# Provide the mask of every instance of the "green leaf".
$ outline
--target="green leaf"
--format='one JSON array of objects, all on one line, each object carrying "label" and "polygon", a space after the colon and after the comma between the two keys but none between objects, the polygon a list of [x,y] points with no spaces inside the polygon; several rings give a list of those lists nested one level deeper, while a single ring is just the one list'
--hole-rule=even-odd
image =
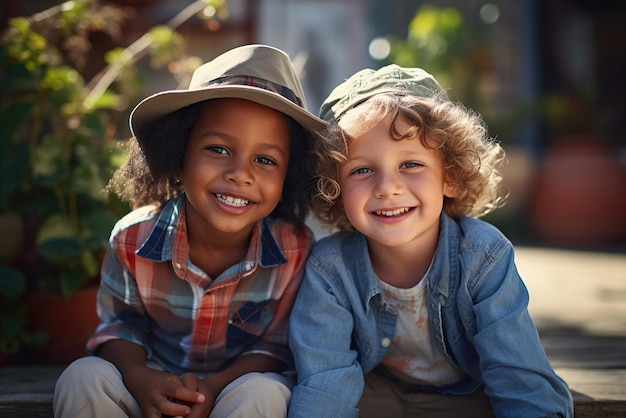
[{"label": "green leaf", "polygon": [[36,179],[47,185],[54,185],[70,176],[70,171],[68,165],[64,160],[65,147],[67,146],[67,140],[62,138],[49,136],[34,150],[32,161],[33,173]]},{"label": "green leaf", "polygon": [[46,343],[49,338],[48,332],[43,331],[35,331],[26,333],[26,332],[22,333],[21,338],[25,346],[30,347],[36,347],[41,346]]},{"label": "green leaf", "polygon": [[29,148],[27,142],[22,142],[11,148],[10,147],[0,148],[1,155],[0,156],[0,196],[7,195],[17,188],[26,174],[28,169],[29,155]]},{"label": "green leaf", "polygon": [[57,239],[52,239],[41,243],[37,245],[37,252],[48,261],[56,265],[61,265],[69,262],[79,256],[81,252],[81,245],[76,239],[70,239],[61,238]]},{"label": "green leaf", "polygon": [[69,296],[79,288],[85,278],[84,271],[72,269],[74,270],[66,270],[60,273],[60,286],[61,292],[65,297]]},{"label": "green leaf", "polygon": [[128,104],[128,100],[125,96],[111,92],[111,91],[104,92],[93,104],[92,107],[94,109],[105,109],[124,110]]},{"label": "green leaf", "polygon": [[38,245],[42,244],[48,241],[62,239],[75,239],[77,236],[77,232],[69,218],[60,214],[55,214],[47,217],[39,230],[36,241]]},{"label": "green leaf", "polygon": [[111,50],[104,54],[104,58],[107,64],[111,65],[115,64],[120,65],[126,65],[132,58],[132,54],[122,47],[118,47]]},{"label": "green leaf", "polygon": [[36,250],[46,260],[56,265],[62,265],[72,261],[76,262],[82,250],[81,244],[78,238],[78,232],[71,222],[69,218],[60,214],[55,214],[48,217],[38,231],[36,242],[37,245]]},{"label": "green leaf", "polygon": [[25,291],[26,285],[26,279],[19,271],[7,266],[0,266],[0,293],[10,299],[14,299],[21,295]]},{"label": "green leaf", "polygon": [[106,248],[112,229],[119,217],[111,211],[107,209],[102,208],[90,212],[81,217],[80,223],[83,234],[84,244],[86,248],[102,249]]},{"label": "green leaf", "polygon": [[3,315],[0,319],[0,331],[7,336],[12,338],[16,338],[22,331],[26,325],[27,319],[26,320],[25,310],[24,306],[16,306],[15,308],[7,312],[3,311]]},{"label": "green leaf", "polygon": [[53,91],[55,96],[57,96],[65,102],[75,100],[78,96],[83,85],[83,80],[79,73],[75,70],[66,66],[60,67],[49,67],[46,72],[44,78],[41,82],[42,87]]},{"label": "green leaf", "polygon": [[103,196],[100,192],[106,184],[99,174],[99,166],[94,162],[88,163],[88,164],[84,163],[76,167],[72,176],[72,190],[90,197],[95,200],[102,200]]},{"label": "green leaf", "polygon": [[94,278],[98,276],[100,269],[101,264],[101,260],[97,257],[94,251],[90,250],[84,250],[81,254],[81,265],[84,271],[84,278]]}]

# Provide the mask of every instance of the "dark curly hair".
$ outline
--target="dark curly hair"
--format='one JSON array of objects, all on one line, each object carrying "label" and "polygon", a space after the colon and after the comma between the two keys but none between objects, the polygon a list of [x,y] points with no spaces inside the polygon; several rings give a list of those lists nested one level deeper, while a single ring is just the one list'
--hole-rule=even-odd
[{"label": "dark curly hair", "polygon": [[[447,181],[453,186],[457,194],[454,198],[444,197],[444,212],[455,219],[464,216],[480,217],[503,205],[506,198],[500,187],[501,179],[500,169],[505,160],[505,154],[500,145],[489,137],[486,125],[479,114],[461,104],[435,97],[429,98],[417,97],[402,90],[378,94],[344,114],[339,121],[320,134],[315,143],[315,154],[317,170],[317,189],[312,197],[312,211],[320,222],[331,229],[354,230],[345,213],[341,198],[341,188],[338,180],[339,166],[346,161],[350,144],[386,117],[392,118],[388,133],[396,140],[419,140],[425,147],[436,150],[441,157]],[[400,132],[397,127],[398,120],[405,120],[411,127],[406,131]]]},{"label": "dark curly hair", "polygon": [[[145,138],[150,138],[151,147],[141,147],[136,137],[129,138],[127,148],[127,160],[113,175],[106,187],[105,192],[117,194],[121,199],[129,203],[132,209],[147,205],[154,205],[158,208],[162,207],[168,200],[184,192],[183,185],[175,178],[182,169],[186,145],[193,127],[198,119],[206,101],[193,104],[165,116],[150,124],[135,135]],[[303,227],[309,211],[309,198],[315,186],[311,154],[311,137],[295,120],[285,115],[288,124],[290,143],[290,157],[285,182],[283,188],[283,198],[269,216],[294,224],[298,227]]]}]

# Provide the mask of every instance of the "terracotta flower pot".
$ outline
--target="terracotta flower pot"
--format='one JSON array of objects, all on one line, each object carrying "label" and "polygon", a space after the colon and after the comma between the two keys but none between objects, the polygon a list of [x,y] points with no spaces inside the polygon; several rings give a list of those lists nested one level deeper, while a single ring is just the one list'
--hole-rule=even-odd
[{"label": "terracotta flower pot", "polygon": [[59,294],[49,293],[27,293],[26,298],[26,306],[29,325],[32,330],[43,331],[48,334],[48,340],[43,346],[29,350],[34,362],[42,364],[51,364],[64,365],[86,355],[85,345],[87,340],[95,330],[99,322],[96,310],[96,299],[98,286],[94,285],[89,287],[80,289],[67,298]]},{"label": "terracotta flower pot", "polygon": [[589,248],[610,245],[626,241],[626,168],[619,160],[613,149],[600,139],[591,137],[575,137],[559,141],[547,154],[538,172],[530,209],[535,235],[542,242],[559,246]]}]

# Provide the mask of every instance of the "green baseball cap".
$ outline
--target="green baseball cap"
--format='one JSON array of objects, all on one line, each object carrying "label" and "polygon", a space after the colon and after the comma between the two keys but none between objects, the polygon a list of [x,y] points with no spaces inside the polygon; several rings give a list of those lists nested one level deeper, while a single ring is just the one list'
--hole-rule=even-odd
[{"label": "green baseball cap", "polygon": [[379,93],[402,90],[408,94],[420,97],[438,97],[447,99],[445,92],[441,86],[432,75],[420,68],[404,68],[392,63],[377,70],[364,69],[356,73],[340,84],[331,92],[321,106],[320,111],[320,118],[330,123],[334,123],[345,113],[350,109]]}]

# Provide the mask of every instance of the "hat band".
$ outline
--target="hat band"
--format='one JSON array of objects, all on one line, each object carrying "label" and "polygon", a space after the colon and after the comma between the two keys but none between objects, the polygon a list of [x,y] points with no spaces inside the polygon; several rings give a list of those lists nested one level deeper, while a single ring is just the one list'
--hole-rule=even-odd
[{"label": "hat band", "polygon": [[273,92],[278,94],[300,107],[304,108],[302,100],[289,88],[279,84],[258,77],[241,75],[228,75],[207,81],[201,84],[201,87],[220,85],[234,85],[251,86]]}]

